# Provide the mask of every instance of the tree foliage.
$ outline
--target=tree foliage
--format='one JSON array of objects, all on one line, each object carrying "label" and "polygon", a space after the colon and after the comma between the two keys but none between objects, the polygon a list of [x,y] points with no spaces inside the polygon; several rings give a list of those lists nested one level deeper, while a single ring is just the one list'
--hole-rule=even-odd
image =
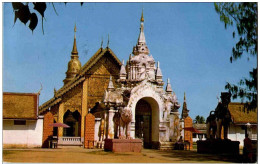
[{"label": "tree foliage", "polygon": [[246,52],[254,56],[257,55],[257,3],[250,2],[247,2],[243,3],[215,3],[215,8],[216,12],[220,14],[220,20],[225,23],[225,28],[227,28],[227,26],[231,26],[236,25],[236,31],[233,31],[232,36],[233,34],[233,38],[239,37],[238,41],[234,47],[232,49],[232,54],[230,58],[230,62],[239,58],[242,56],[243,52]]},{"label": "tree foliage", "polygon": [[202,116],[197,115],[195,118],[195,122],[201,124],[205,123],[205,118]]},{"label": "tree foliage", "polygon": [[[23,2],[12,2],[12,5],[14,13],[14,24],[16,23],[17,19],[19,20],[26,25],[29,21],[30,22],[28,27],[29,27],[32,32],[34,31],[38,24],[38,17],[36,13],[39,13],[41,17],[42,25],[42,30],[44,35],[43,22],[43,17],[45,20],[45,16],[44,14],[47,8],[47,3],[43,2],[21,3]],[[54,3],[51,3],[54,10],[57,15],[58,15],[56,11]],[[33,9],[30,9],[29,7],[32,3]],[[81,6],[83,5],[83,2],[80,2]],[[66,5],[66,1],[64,4]]]},{"label": "tree foliage", "polygon": [[[231,2],[227,3],[214,3],[216,12],[220,15],[220,21],[224,22],[226,29],[228,25],[229,26],[235,25],[237,29],[232,32],[233,38],[237,38],[238,41],[232,49],[230,60],[231,63],[239,58],[244,54],[250,55],[246,58],[249,60],[251,56],[257,56],[258,54],[258,21],[257,9],[258,7],[256,2],[248,2],[234,3]],[[243,102],[245,98],[246,100],[245,106],[250,110],[257,108],[257,68],[254,68],[250,73],[249,71],[250,77],[241,79],[237,85],[233,84],[227,83],[224,89],[228,89],[232,94],[232,98],[235,99],[239,96]]]},{"label": "tree foliage", "polygon": [[225,89],[228,89],[232,94],[232,98],[235,99],[239,96],[242,100],[242,102],[245,98],[249,101],[246,101],[245,105],[245,109],[246,108],[250,110],[255,109],[257,106],[257,70],[255,67],[250,73],[249,71],[250,77],[249,79],[245,78],[241,79],[237,86],[236,85],[228,83],[226,84]]}]

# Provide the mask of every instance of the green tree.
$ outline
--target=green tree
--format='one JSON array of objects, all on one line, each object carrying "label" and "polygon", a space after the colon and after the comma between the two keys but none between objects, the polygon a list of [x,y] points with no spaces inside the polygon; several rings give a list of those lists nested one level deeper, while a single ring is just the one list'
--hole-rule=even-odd
[{"label": "green tree", "polygon": [[[258,53],[258,48],[257,44],[258,38],[258,22],[257,9],[258,7],[256,2],[234,3],[231,2],[227,3],[214,3],[216,12],[220,15],[220,20],[225,23],[225,28],[235,25],[237,30],[234,30],[232,34],[234,39],[238,37],[237,42],[232,49],[230,60],[231,63],[241,57],[247,55],[247,59],[250,60],[250,57],[257,57]],[[242,102],[246,99],[245,107],[250,110],[256,109],[257,105],[257,68],[255,68],[249,72],[250,76],[249,78],[245,78],[241,79],[239,83],[233,84],[227,83],[224,89],[228,89],[231,92],[233,100],[240,96]]]},{"label": "green tree", "polygon": [[205,118],[202,116],[197,115],[195,118],[195,122],[198,123],[203,124],[201,123],[205,123]]}]

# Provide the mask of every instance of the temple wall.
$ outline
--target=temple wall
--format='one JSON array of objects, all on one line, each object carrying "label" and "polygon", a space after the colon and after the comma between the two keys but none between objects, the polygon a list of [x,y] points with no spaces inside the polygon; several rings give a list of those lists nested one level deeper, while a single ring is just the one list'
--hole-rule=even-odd
[{"label": "temple wall", "polygon": [[[241,149],[244,145],[244,142],[243,141],[245,138],[245,129],[242,129],[242,126],[236,126],[233,124],[231,124],[229,128],[228,135],[228,139],[232,140],[233,141],[239,141],[240,143],[239,147],[240,145]],[[249,129],[251,130],[248,130],[249,138],[253,140],[257,140],[257,138],[253,136],[257,136],[257,128],[258,127],[254,126]]]},{"label": "temple wall", "polygon": [[82,84],[80,84],[78,85],[69,91],[65,94],[64,94],[62,98],[62,102],[64,103],[64,111],[65,109],[64,113],[68,110],[70,110],[72,112],[76,111],[77,109],[80,114],[83,112],[81,112],[82,98]]},{"label": "temple wall", "polygon": [[59,108],[59,104],[54,105],[52,108],[51,106],[51,110],[50,110],[54,117],[54,119],[57,123],[58,122],[58,118]]}]

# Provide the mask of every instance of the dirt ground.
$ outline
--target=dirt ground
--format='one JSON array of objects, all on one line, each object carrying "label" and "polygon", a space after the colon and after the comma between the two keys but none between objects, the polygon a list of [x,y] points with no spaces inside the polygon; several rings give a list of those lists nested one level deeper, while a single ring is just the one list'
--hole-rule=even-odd
[{"label": "dirt ground", "polygon": [[47,149],[3,149],[3,162],[12,162],[35,163],[219,163],[240,162],[238,157],[223,156],[199,154],[195,151],[176,150],[164,151],[148,149],[143,149],[141,153],[118,153],[106,152],[100,149],[84,149],[79,147],[75,148],[69,148]]}]

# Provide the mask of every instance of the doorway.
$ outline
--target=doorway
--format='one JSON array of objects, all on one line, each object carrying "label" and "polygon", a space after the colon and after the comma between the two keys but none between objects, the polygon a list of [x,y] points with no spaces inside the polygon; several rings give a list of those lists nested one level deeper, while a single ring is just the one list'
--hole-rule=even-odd
[{"label": "doorway", "polygon": [[71,127],[67,128],[64,128],[63,132],[63,136],[73,137],[77,137],[80,136],[80,129],[81,125],[80,127],[81,120],[80,122],[81,118],[80,113],[76,110],[75,112],[71,112],[69,109],[64,115],[64,118],[63,119],[65,124],[66,124]]},{"label": "doorway", "polygon": [[152,131],[152,127],[151,129],[152,121],[152,109],[149,103],[146,101],[142,99],[137,102],[135,114],[135,138],[138,138],[143,140],[143,144],[144,148],[151,148],[152,146],[152,135],[151,137]]}]

